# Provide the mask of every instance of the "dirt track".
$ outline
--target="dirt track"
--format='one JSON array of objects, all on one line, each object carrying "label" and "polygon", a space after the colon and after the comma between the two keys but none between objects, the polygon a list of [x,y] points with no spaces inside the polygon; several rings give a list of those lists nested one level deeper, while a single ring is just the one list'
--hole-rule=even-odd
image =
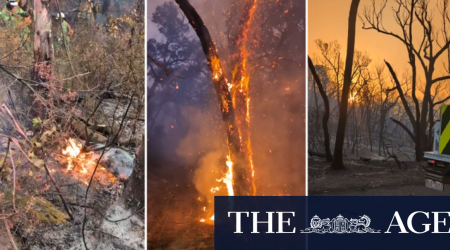
[{"label": "dirt track", "polygon": [[425,187],[424,177],[425,173],[423,167],[425,163],[411,162],[404,162],[401,170],[394,161],[374,161],[364,162],[360,160],[352,159],[343,160],[347,170],[337,171],[333,171],[328,168],[330,164],[319,158],[315,157],[310,157],[308,161],[308,194],[314,196],[443,196],[450,195],[450,186],[446,185],[443,192],[430,189]]}]

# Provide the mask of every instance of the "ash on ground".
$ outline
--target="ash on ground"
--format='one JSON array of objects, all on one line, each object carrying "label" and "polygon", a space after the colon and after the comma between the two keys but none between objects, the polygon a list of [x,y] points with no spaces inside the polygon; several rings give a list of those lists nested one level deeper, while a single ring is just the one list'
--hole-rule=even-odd
[{"label": "ash on ground", "polygon": [[[47,156],[46,163],[72,213],[74,219],[70,220],[59,195],[48,175],[43,167],[39,169],[31,168],[26,160],[17,160],[15,199],[12,198],[11,183],[0,184],[0,194],[4,194],[0,199],[0,217],[7,216],[8,226],[1,219],[0,228],[0,242],[4,249],[13,249],[10,238],[7,233],[6,226],[9,228],[19,249],[68,249],[77,250],[86,249],[85,244],[91,249],[145,249],[145,224],[143,211],[133,212],[127,203],[127,197],[123,197],[124,185],[103,167],[98,167],[91,184],[89,191],[86,196],[86,190],[95,167],[95,165],[86,168],[87,173],[83,173],[78,166],[69,171],[64,160],[65,156],[60,153],[55,153]],[[15,203],[17,213],[14,213],[13,199]],[[16,157],[20,157],[20,153],[16,153]],[[85,220],[84,231],[83,224]]]},{"label": "ash on ground", "polygon": [[311,155],[308,159],[308,195],[317,196],[440,196],[449,195],[450,190],[438,191],[425,187],[425,170],[426,162],[414,162],[413,149],[409,148],[401,148],[401,152],[395,152],[397,153],[400,166],[392,158],[380,156],[371,152],[368,148],[363,148],[356,154],[352,154],[348,151],[345,152],[344,163],[346,169],[334,171],[330,169],[331,163],[327,162],[323,158]]}]

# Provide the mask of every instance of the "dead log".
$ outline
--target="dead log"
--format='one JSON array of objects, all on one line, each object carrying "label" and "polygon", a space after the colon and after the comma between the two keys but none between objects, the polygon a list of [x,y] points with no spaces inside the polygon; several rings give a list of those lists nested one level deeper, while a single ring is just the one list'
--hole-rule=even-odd
[{"label": "dead log", "polygon": [[252,183],[252,174],[249,165],[248,155],[246,155],[247,149],[241,143],[239,136],[238,128],[236,117],[236,111],[233,105],[232,96],[228,82],[225,77],[225,71],[219,59],[218,52],[207,28],[204,24],[201,18],[188,0],[175,0],[187,18],[200,40],[207,62],[209,68],[212,74],[212,78],[219,103],[220,108],[222,115],[222,119],[226,125],[227,129],[227,140],[230,157],[233,164],[233,186],[235,195],[254,195],[254,189]]}]

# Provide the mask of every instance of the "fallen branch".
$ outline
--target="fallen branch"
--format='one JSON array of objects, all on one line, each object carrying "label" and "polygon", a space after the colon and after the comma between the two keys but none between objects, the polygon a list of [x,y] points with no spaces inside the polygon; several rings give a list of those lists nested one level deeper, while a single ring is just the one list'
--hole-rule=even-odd
[{"label": "fallen branch", "polygon": [[[84,200],[85,205],[87,205],[87,198],[92,182],[92,181],[97,170],[99,165],[99,163],[106,151],[106,149],[108,145],[104,145],[106,146],[102,148],[102,152],[96,163],[96,165],[89,181],[88,186],[87,186],[85,195]],[[84,211],[84,215],[82,227],[82,233],[83,243],[86,249],[88,250],[85,233],[85,229],[87,220],[87,207],[85,207]],[[132,99],[131,99],[126,112],[119,126],[119,129],[117,133],[114,138],[116,138],[120,132],[121,129],[123,125],[124,121],[132,102]],[[113,118],[115,115],[117,110],[118,104],[117,104],[113,113]],[[113,119],[111,128],[112,127],[114,126],[114,121]],[[107,141],[109,141],[109,136]],[[115,139],[111,140],[113,142],[114,140]],[[133,95],[134,97],[134,92]]]},{"label": "fallen branch", "polygon": [[8,226],[7,220],[5,219],[4,218],[4,222],[7,233],[10,240],[11,244],[12,245],[14,250],[18,250],[17,246],[12,235],[10,230]]},{"label": "fallen branch", "polygon": [[[15,204],[15,200],[16,182],[16,170],[10,146],[10,139],[8,139],[8,149],[11,162],[13,170],[13,183],[12,200],[14,212],[18,212],[17,211]],[[6,158],[5,156],[5,160],[6,162]]]},{"label": "fallen branch", "polygon": [[[61,199],[63,203],[63,205],[66,211],[70,218],[70,220],[74,220],[74,218],[69,206],[68,205],[65,199],[62,194],[62,193],[57,184],[46,165],[44,160],[44,164],[43,164],[47,174],[52,182],[58,194],[58,195]],[[42,148],[41,149],[41,150],[44,156],[45,154]]]},{"label": "fallen branch", "polygon": [[30,142],[26,134],[20,126],[10,111],[5,104],[2,104],[1,109],[3,112],[7,113],[13,122],[16,129],[25,139],[28,142]]}]

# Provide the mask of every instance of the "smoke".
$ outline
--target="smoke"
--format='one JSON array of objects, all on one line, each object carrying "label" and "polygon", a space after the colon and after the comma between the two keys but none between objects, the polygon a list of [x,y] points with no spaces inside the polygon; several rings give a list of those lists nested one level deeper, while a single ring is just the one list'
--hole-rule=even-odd
[{"label": "smoke", "polygon": [[[209,105],[209,108],[203,110],[192,107],[187,107],[183,109],[182,113],[184,117],[189,117],[189,129],[187,134],[180,142],[176,151],[178,155],[187,166],[197,166],[194,174],[193,181],[196,188],[200,195],[199,199],[205,207],[205,219],[210,218],[213,214],[214,208],[214,195],[227,195],[227,190],[225,185],[217,181],[223,174],[226,169],[225,160],[225,130],[219,118],[220,113],[216,105]],[[207,219],[206,222],[211,221]]]},{"label": "smoke", "polygon": [[[279,2],[288,2],[292,4],[281,9],[269,1],[261,0],[255,12],[256,17],[249,37],[251,54],[249,58],[250,78],[250,126],[257,195],[305,195],[305,42],[305,34],[298,31],[297,25],[298,13],[304,13],[304,3],[285,0]],[[226,170],[226,129],[223,124],[212,82],[208,80],[201,84],[209,87],[203,92],[206,100],[199,105],[186,104],[176,116],[171,113],[171,120],[177,121],[178,129],[184,132],[176,132],[168,128],[171,123],[167,122],[163,125],[168,137],[176,138],[170,146],[162,140],[168,148],[175,148],[175,154],[180,166],[187,166],[194,171],[193,181],[206,208],[205,215],[206,223],[208,219],[208,212],[213,210],[214,195],[227,195],[226,186],[218,181]],[[226,24],[226,18],[229,14],[239,21],[239,13],[229,12],[232,0],[224,1],[191,0],[191,4],[196,8],[215,40],[223,63],[227,66],[227,29],[234,29]],[[151,29],[149,37],[157,39],[160,35],[150,22],[148,27]],[[148,10],[150,15],[156,8],[151,2]],[[213,187],[220,187],[216,193],[210,192]],[[226,72],[232,72],[231,68],[226,68]],[[190,73],[200,75],[202,71]],[[278,14],[272,14],[277,7]],[[170,113],[166,110],[160,116]],[[192,29],[191,33],[196,37]],[[163,119],[159,118],[160,124]],[[184,85],[180,83],[180,88]]]}]

